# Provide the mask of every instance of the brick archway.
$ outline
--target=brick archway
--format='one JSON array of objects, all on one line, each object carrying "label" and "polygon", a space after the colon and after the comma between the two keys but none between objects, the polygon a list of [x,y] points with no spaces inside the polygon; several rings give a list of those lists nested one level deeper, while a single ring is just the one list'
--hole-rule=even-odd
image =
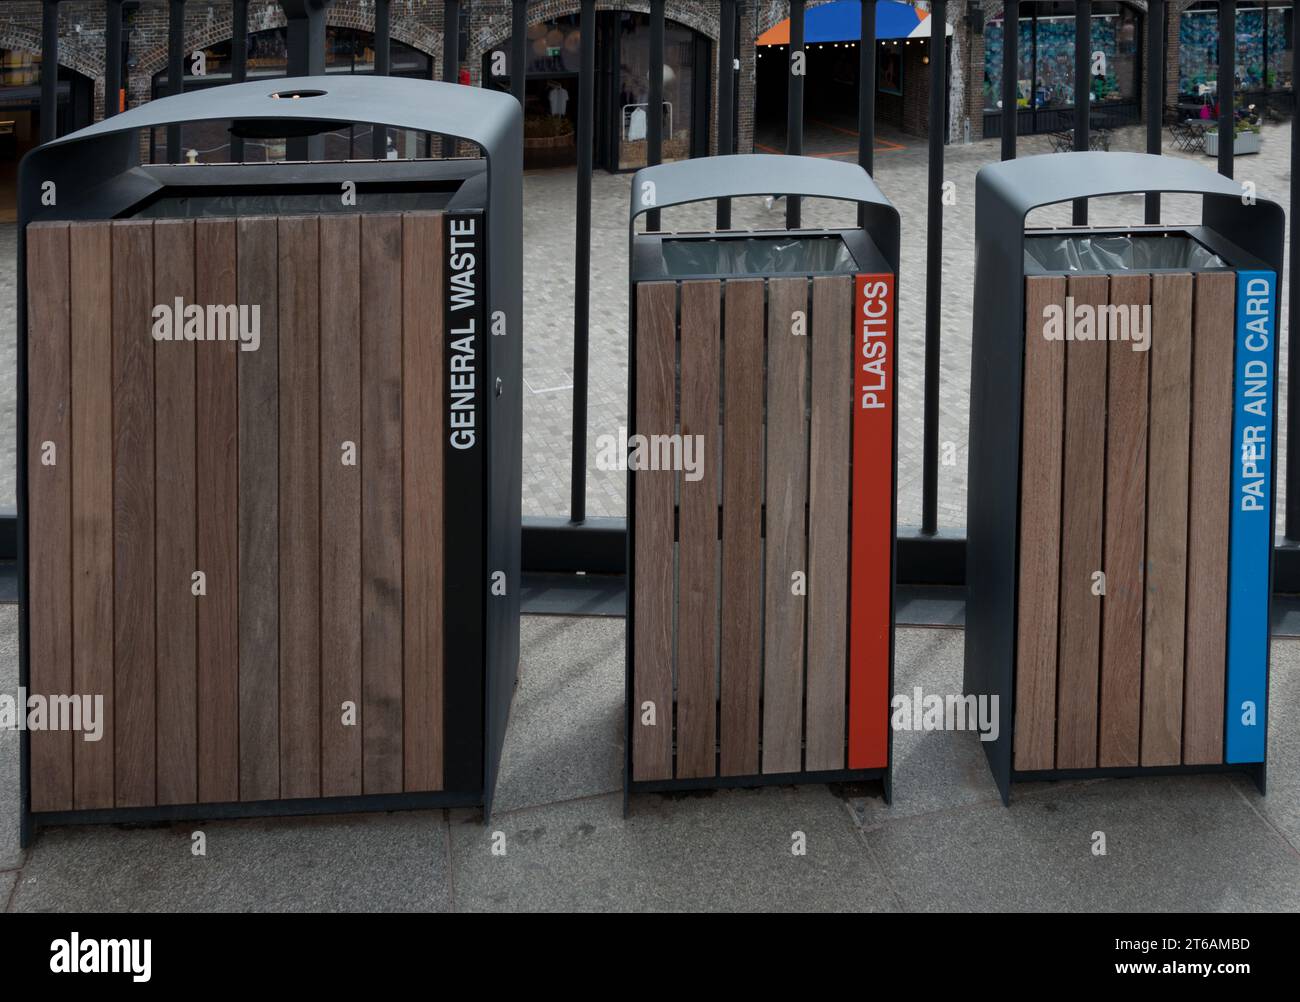
[{"label": "brick archway", "polygon": [[[58,54],[58,65],[72,70],[92,80],[97,80],[103,76],[103,52],[96,53],[91,47],[76,44],[61,35]],[[40,32],[20,27],[13,23],[0,28],[0,49],[23,51],[38,56],[42,50]]]}]

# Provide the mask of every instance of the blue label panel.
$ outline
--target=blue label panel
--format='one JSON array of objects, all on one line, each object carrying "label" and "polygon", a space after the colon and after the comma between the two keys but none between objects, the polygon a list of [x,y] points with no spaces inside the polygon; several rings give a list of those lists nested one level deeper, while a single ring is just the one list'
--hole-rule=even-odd
[{"label": "blue label panel", "polygon": [[1271,503],[1275,445],[1274,437],[1275,321],[1276,277],[1272,271],[1240,271],[1237,283],[1232,493],[1231,500],[1227,662],[1226,742],[1225,759],[1228,763],[1261,763],[1265,757],[1270,585],[1269,572],[1273,533]]}]

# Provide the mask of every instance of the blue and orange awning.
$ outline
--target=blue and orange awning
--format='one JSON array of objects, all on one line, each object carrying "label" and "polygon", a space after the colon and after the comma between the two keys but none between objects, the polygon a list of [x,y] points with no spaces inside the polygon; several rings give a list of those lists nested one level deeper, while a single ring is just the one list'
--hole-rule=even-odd
[{"label": "blue and orange awning", "polygon": [[[861,3],[857,0],[836,0],[830,3],[809,8],[805,16],[805,44],[856,42],[860,39],[861,17]],[[930,38],[932,18],[929,13],[910,4],[888,0],[881,0],[877,5],[877,40]],[[760,36],[757,41],[758,46],[788,45],[790,41],[790,21],[788,17]],[[948,24],[947,33],[952,34],[952,27]]]}]

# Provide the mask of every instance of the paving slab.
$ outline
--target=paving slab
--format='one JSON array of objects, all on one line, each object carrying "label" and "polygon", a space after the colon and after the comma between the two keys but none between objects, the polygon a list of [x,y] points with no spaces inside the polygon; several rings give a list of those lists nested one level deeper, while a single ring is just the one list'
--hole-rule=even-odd
[{"label": "paving slab", "polygon": [[494,805],[495,813],[622,790],[624,678],[624,623],[623,619],[531,616],[522,618],[520,676],[511,711]]},{"label": "paving slab", "polygon": [[[447,830],[443,811],[135,827],[101,826],[45,830],[33,841],[10,906],[16,911],[443,911],[448,907]],[[192,832],[207,834],[206,857],[192,855]]]},{"label": "paving slab", "polygon": [[[1300,911],[1300,854],[1252,809],[1229,775],[1108,780],[1015,799],[1010,807],[982,804],[895,821],[864,833],[864,838],[909,910],[946,911],[1113,911]],[[1096,833],[1104,833],[1106,855],[1094,855]]]},{"label": "paving slab", "polygon": [[[19,757],[20,731],[0,728],[0,871],[16,868],[21,864],[22,852],[19,846],[19,829],[21,810]],[[16,699],[18,684],[18,610],[16,605],[0,606],[0,692]]]},{"label": "paving slab", "polygon": [[0,911],[5,910],[16,882],[18,874],[15,870],[6,871],[0,872]]},{"label": "paving slab", "polygon": [[[471,811],[451,811],[451,840],[456,910],[561,911],[724,911],[866,911],[895,910],[898,899],[861,841],[844,803],[823,787],[779,787],[678,797],[644,795],[634,798],[631,817],[623,818],[621,793],[494,816],[486,829]],[[807,855],[793,854],[795,831],[806,835]],[[504,835],[505,855],[493,855],[494,836]]]}]

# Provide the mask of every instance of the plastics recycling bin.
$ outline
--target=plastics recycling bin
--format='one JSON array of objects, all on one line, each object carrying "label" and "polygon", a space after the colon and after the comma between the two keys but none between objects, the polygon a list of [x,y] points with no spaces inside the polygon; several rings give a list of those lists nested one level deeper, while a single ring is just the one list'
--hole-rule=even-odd
[{"label": "plastics recycling bin", "polygon": [[[64,730],[27,730],[22,747],[23,836],[42,823],[326,812],[490,803],[518,661],[521,450],[521,114],[513,98],[485,90],[395,78],[330,77],[256,81],[156,100],[33,151],[20,170],[18,484],[21,591],[21,682],[33,696],[102,698],[99,741]],[[484,156],[464,160],[141,166],[139,130],[214,119],[245,135],[304,135],[356,122],[451,135],[478,145]]]},{"label": "plastics recycling bin", "polygon": [[[699,159],[643,169],[632,183],[628,569],[625,792],[771,783],[879,780],[889,796],[890,760],[889,702],[892,689],[898,214],[865,171],[855,165],[811,158],[753,155]],[[650,210],[725,197],[775,193],[857,202],[866,223],[860,228],[690,234],[636,233],[636,217]]]},{"label": "plastics recycling bin", "polygon": [[[971,403],[965,687],[968,695],[998,699],[1001,727],[985,750],[1005,802],[1013,780],[1240,769],[1265,785],[1270,600],[1276,479],[1277,297],[1283,250],[1283,211],[1230,180],[1186,160],[1141,154],[1082,152],[1027,158],[986,167],[977,174],[975,300]],[[1201,225],[1027,230],[1024,221],[1032,208],[1075,199],[1145,191],[1201,194]]]}]

